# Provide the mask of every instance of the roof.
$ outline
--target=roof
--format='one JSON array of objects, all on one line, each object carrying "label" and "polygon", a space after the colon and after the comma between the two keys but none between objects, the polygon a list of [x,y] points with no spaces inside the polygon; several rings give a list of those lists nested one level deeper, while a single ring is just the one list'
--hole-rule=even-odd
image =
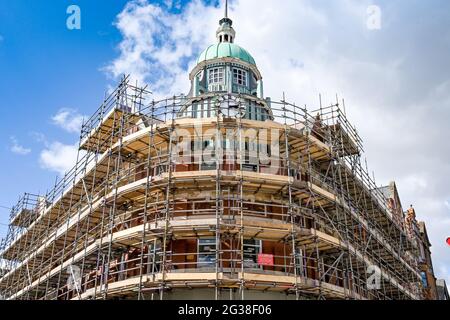
[{"label": "roof", "polygon": [[248,51],[237,45],[233,43],[221,42],[223,43],[218,43],[210,46],[201,53],[197,61],[197,64],[209,60],[220,58],[232,57],[246,62],[250,64],[256,65],[255,59],[250,55]]},{"label": "roof", "polygon": [[377,188],[387,199],[391,198],[391,194],[390,187],[388,186],[385,186]]}]

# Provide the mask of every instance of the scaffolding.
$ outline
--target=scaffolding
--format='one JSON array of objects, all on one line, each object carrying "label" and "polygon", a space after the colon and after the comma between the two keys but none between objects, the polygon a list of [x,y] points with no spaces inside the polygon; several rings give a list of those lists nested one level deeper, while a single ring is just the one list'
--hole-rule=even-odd
[{"label": "scaffolding", "polygon": [[[177,96],[158,101],[151,100],[148,89],[134,84],[125,76],[118,86],[103,102],[100,108],[83,124],[76,165],[43,196],[26,194],[12,210],[8,235],[1,243],[0,254],[6,265],[0,279],[0,295],[8,299],[45,300],[128,299],[168,299],[180,297],[178,293],[206,290],[216,299],[241,299],[258,298],[258,294],[278,294],[285,299],[421,299],[420,275],[417,263],[418,247],[388,206],[388,201],[368,173],[367,164],[362,162],[363,144],[356,130],[349,122],[339,103],[312,111],[286,101],[268,102],[273,113],[264,121],[224,116],[215,103],[203,103],[201,108],[188,112],[183,108],[202,99]],[[376,287],[371,287],[372,271],[376,272]]]}]

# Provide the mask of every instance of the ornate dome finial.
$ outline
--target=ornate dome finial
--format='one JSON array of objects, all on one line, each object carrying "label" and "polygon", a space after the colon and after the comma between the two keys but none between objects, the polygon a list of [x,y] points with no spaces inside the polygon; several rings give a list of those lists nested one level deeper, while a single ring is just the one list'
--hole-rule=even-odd
[{"label": "ornate dome finial", "polygon": [[225,3],[225,18],[228,18],[228,0],[226,0]]}]

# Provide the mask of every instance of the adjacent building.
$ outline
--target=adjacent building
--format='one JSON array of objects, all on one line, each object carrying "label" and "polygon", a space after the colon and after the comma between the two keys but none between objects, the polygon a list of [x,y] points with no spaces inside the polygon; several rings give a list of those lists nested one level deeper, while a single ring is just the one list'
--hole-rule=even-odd
[{"label": "adjacent building", "polygon": [[419,259],[419,267],[421,271],[422,279],[422,285],[424,289],[424,298],[427,300],[438,300],[438,295],[436,283],[436,278],[434,274],[433,264],[431,257],[431,243],[429,239],[426,227],[424,222],[419,222],[419,229],[420,233],[419,242],[419,248],[420,252]]},{"label": "adjacent building", "polygon": [[437,280],[436,283],[438,296],[438,300],[450,300],[450,296],[448,290],[445,280],[441,279]]}]

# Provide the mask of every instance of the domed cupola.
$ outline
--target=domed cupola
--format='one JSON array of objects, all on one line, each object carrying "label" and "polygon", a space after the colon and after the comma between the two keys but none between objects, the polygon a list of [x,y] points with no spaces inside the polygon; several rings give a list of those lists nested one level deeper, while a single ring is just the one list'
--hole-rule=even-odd
[{"label": "domed cupola", "polygon": [[256,63],[254,58],[248,51],[236,44],[227,42],[222,42],[215,44],[211,45],[202,52],[197,60],[197,65],[205,61],[220,58],[234,58],[243,61],[256,67]]},{"label": "domed cupola", "polygon": [[197,65],[205,61],[221,58],[232,58],[240,60],[252,65],[256,66],[255,60],[249,52],[243,48],[233,42],[235,41],[236,33],[232,26],[233,22],[228,16],[228,3],[226,0],[225,7],[225,17],[219,21],[220,26],[216,33],[217,43],[209,46],[201,53],[197,61]]},{"label": "domed cupola", "polygon": [[209,46],[199,55],[196,67],[191,71],[190,78],[192,85],[191,96],[196,96],[207,93],[214,92],[222,92],[242,94],[256,96],[263,100],[263,90],[262,77],[257,67],[256,62],[252,55],[246,50],[235,43],[236,36],[236,32],[233,27],[233,22],[228,16],[228,1],[225,1],[225,15],[219,22],[219,27],[216,33],[217,43]]},{"label": "domed cupola", "polygon": [[[233,96],[240,101],[240,105],[247,110],[244,117],[253,120],[265,120],[271,117],[271,112],[270,107],[264,97],[262,76],[252,55],[246,50],[235,43],[236,36],[236,32],[233,27],[233,22],[228,16],[228,1],[225,1],[225,16],[219,22],[219,27],[216,33],[217,43],[209,46],[200,54],[196,65],[190,74],[191,88],[189,95],[190,101],[202,100],[198,105],[194,102],[193,106],[183,109],[184,116],[188,116],[191,109],[204,108],[205,101],[208,101],[208,108],[216,103],[211,101],[221,97],[227,101]],[[190,113],[195,117],[200,116],[194,110]],[[206,116],[211,116],[217,113],[209,112]],[[204,117],[203,113],[200,117]]]}]

